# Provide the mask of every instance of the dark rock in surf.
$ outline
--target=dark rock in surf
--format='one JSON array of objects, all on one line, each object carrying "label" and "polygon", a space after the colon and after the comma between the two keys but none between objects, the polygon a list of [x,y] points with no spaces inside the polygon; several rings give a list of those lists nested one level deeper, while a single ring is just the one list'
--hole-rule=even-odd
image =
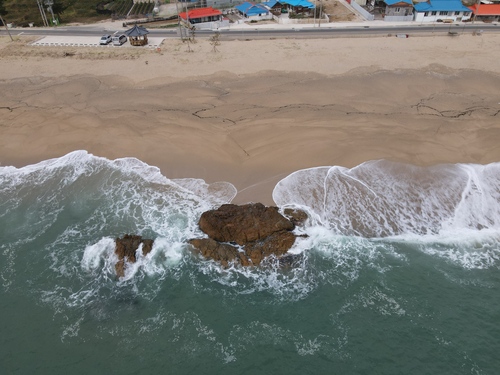
[{"label": "dark rock in surf", "polygon": [[230,262],[238,263],[246,266],[249,265],[249,260],[243,253],[239,251],[237,247],[226,243],[220,243],[210,238],[206,238],[202,239],[193,239],[189,241],[200,254],[205,258],[214,260],[221,263],[224,267],[228,266]]},{"label": "dark rock in surf", "polygon": [[[295,227],[294,223],[279,213],[277,207],[267,207],[260,203],[254,203],[239,206],[232,204],[222,205],[218,210],[211,210],[203,213],[199,221],[200,229],[210,237],[209,239],[193,239],[189,241],[196,251],[206,258],[219,262],[225,267],[232,263],[244,266],[258,265],[266,258],[272,255],[281,258],[293,245],[297,236],[292,232]],[[301,222],[308,218],[306,214],[296,213],[303,218]]]},{"label": "dark rock in surf", "polygon": [[142,253],[144,256],[151,252],[154,240],[148,239],[142,239],[142,237],[137,235],[131,235],[127,234],[120,238],[116,238],[115,241],[116,245],[115,249],[115,253],[118,257],[118,261],[115,265],[116,273],[118,277],[123,277],[124,275],[127,262],[131,263],[135,263],[137,259],[136,254],[139,247],[142,243]]},{"label": "dark rock in surf", "polygon": [[288,218],[295,226],[303,226],[308,218],[308,217],[307,213],[303,211],[298,209],[286,208],[284,211],[284,216]]},{"label": "dark rock in surf", "polygon": [[218,209],[205,212],[201,215],[199,222],[200,229],[213,239],[220,242],[235,242],[240,245],[265,238],[275,232],[282,230],[293,230],[294,226],[292,222],[281,215],[276,207],[267,207],[260,203],[241,205],[227,204],[223,205]]},{"label": "dark rock in surf", "polygon": [[252,264],[257,265],[265,258],[274,255],[279,258],[285,254],[293,245],[295,243],[296,235],[289,231],[283,230],[271,234],[262,240],[246,243],[244,247],[245,254],[250,258]]}]

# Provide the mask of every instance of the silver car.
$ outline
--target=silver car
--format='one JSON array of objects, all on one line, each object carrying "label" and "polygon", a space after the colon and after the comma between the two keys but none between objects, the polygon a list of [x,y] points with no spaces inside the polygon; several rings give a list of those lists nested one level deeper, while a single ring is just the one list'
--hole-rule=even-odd
[{"label": "silver car", "polygon": [[101,45],[105,45],[109,44],[112,40],[112,39],[111,35],[105,35],[101,37],[99,44]]},{"label": "silver car", "polygon": [[122,34],[118,36],[113,36],[112,41],[114,46],[120,46],[126,42],[127,40],[127,39],[126,35]]}]

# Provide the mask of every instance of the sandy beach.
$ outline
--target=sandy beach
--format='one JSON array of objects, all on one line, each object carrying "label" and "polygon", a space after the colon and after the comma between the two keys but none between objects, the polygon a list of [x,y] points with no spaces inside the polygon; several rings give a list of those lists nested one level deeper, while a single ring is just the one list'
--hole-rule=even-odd
[{"label": "sandy beach", "polygon": [[373,159],[385,159],[425,166],[441,163],[487,163],[500,161],[500,48],[500,34],[412,37],[407,39],[392,37],[240,41],[223,41],[215,53],[208,40],[199,38],[190,48],[178,40],[165,40],[160,50],[114,49],[29,46],[29,39],[0,38],[0,165],[20,167],[81,149],[106,158],[134,157],[159,168],[167,178],[201,178],[208,182],[225,181],[233,183],[239,191],[234,203],[254,201],[272,204],[271,192],[277,181],[298,169],[329,165],[352,167]]}]

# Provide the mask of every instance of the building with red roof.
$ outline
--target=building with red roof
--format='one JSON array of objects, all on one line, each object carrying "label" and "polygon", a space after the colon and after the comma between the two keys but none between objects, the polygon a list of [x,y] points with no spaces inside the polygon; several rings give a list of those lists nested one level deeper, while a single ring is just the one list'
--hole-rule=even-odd
[{"label": "building with red roof", "polygon": [[207,7],[205,8],[197,8],[190,10],[186,12],[179,13],[179,17],[184,25],[190,28],[203,29],[210,29],[214,30],[224,26],[229,26],[229,19],[224,18],[221,11],[212,7]]},{"label": "building with red roof", "polygon": [[500,4],[475,4],[468,8],[472,10],[472,12],[476,19],[485,22],[496,22],[500,20]]}]

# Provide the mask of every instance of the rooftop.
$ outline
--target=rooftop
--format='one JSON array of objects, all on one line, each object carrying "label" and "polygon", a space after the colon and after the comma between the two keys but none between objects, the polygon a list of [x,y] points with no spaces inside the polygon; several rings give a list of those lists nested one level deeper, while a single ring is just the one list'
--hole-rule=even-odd
[{"label": "rooftop", "polygon": [[205,8],[199,8],[191,10],[187,12],[183,12],[179,14],[179,17],[185,20],[188,18],[190,19],[208,17],[213,16],[222,15],[222,12],[220,10],[212,8],[213,7],[207,7]]},{"label": "rooftop", "polygon": [[421,2],[414,5],[415,10],[419,12],[434,11],[459,11],[472,12],[469,8],[465,7],[460,0],[431,0],[427,2]]},{"label": "rooftop", "polygon": [[477,4],[472,5],[474,6],[469,7],[473,12],[474,14],[482,16],[487,16],[500,15],[500,4],[481,4],[476,11],[477,5]]}]

